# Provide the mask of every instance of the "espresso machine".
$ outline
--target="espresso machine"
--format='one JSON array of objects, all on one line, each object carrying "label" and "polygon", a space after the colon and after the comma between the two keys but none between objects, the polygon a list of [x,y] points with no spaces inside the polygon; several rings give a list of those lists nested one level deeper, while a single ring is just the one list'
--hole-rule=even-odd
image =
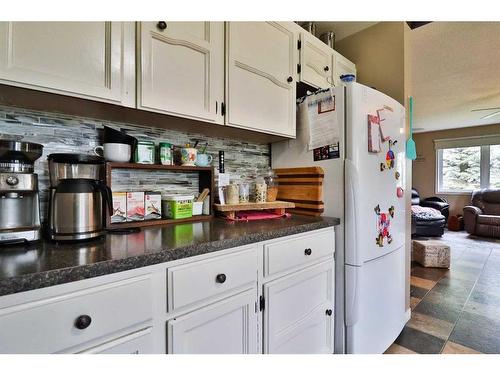
[{"label": "espresso machine", "polygon": [[63,153],[57,153],[48,155],[50,181],[49,202],[49,214],[47,232],[49,239],[57,241],[71,241],[92,239],[101,236],[105,233],[105,228],[108,212],[112,212],[112,202],[111,189],[105,184],[105,162],[103,158],[91,155]]},{"label": "espresso machine", "polygon": [[42,155],[43,146],[39,144],[12,140],[0,140],[0,245],[19,244],[39,240],[41,236],[40,211],[38,185],[38,176],[34,172],[34,162]]}]

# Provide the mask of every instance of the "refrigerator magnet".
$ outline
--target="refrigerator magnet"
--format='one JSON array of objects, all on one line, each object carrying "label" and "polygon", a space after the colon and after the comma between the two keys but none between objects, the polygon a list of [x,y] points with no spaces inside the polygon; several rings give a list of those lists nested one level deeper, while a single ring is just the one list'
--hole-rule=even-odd
[{"label": "refrigerator magnet", "polygon": [[368,152],[373,153],[378,153],[381,151],[380,132],[380,121],[378,116],[368,115]]},{"label": "refrigerator magnet", "polygon": [[376,238],[376,244],[380,247],[384,247],[384,239],[386,239],[389,245],[392,241],[392,237],[390,233],[391,220],[390,219],[391,217],[390,213],[381,213],[379,206],[377,206],[379,211],[377,214],[377,230],[378,234]]},{"label": "refrigerator magnet", "polygon": [[399,187],[397,187],[397,196],[398,198],[402,198],[404,196],[404,192],[403,188]]}]

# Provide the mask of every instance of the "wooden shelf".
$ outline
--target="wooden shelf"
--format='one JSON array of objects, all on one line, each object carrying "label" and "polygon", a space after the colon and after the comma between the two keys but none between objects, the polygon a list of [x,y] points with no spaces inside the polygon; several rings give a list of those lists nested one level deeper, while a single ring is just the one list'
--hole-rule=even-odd
[{"label": "wooden shelf", "polygon": [[112,169],[134,169],[151,170],[180,171],[203,172],[212,172],[213,167],[184,166],[174,165],[147,164],[133,163],[124,163],[108,162],[107,166]]},{"label": "wooden shelf", "polygon": [[194,222],[202,222],[211,220],[213,217],[213,215],[197,215],[189,218],[181,219],[169,219],[149,220],[129,222],[119,223],[111,223],[106,227],[109,229],[116,229],[136,227],[156,226],[161,225],[174,224]]},{"label": "wooden shelf", "polygon": [[109,214],[107,218],[106,228],[112,229],[136,227],[141,227],[163,225],[180,223],[205,221],[213,219],[213,210],[215,186],[214,179],[214,167],[208,167],[187,166],[171,165],[148,164],[132,163],[126,163],[106,162],[106,184],[112,189],[112,169],[119,169],[152,170],[160,171],[189,172],[198,173],[199,184],[199,190],[200,194],[207,187],[210,191],[210,215],[197,215],[190,218],[182,219],[169,219],[149,220],[129,222],[119,223],[111,223]]}]

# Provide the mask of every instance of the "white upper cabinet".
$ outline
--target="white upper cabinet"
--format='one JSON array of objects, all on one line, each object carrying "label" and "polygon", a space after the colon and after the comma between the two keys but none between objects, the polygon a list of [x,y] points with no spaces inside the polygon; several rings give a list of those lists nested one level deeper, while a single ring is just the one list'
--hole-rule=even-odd
[{"label": "white upper cabinet", "polygon": [[300,65],[301,65],[300,74],[300,81],[317,88],[327,88],[333,86],[334,82],[333,77],[333,56],[334,50],[308,32],[301,32]]},{"label": "white upper cabinet", "polygon": [[224,96],[224,22],[177,22],[161,21],[159,22],[138,22],[137,39],[138,63],[137,77],[138,91],[138,108],[146,110],[222,124],[224,120],[221,110],[222,103]]},{"label": "white upper cabinet", "polygon": [[341,84],[340,76],[347,74],[352,74],[356,75],[356,65],[333,49],[334,56],[333,54],[334,73],[335,71],[334,78],[334,82],[336,86]]},{"label": "white upper cabinet", "polygon": [[288,22],[227,22],[226,27],[226,125],[290,137],[295,137],[296,87],[297,37],[290,27]]},{"label": "white upper cabinet", "polygon": [[134,23],[130,22],[0,22],[0,83],[112,103],[135,108],[135,74]]}]

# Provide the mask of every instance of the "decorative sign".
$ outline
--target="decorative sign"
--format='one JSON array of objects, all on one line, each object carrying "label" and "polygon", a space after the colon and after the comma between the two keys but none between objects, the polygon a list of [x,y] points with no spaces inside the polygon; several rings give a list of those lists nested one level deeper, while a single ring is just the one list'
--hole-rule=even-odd
[{"label": "decorative sign", "polygon": [[314,161],[318,161],[339,158],[340,156],[340,150],[339,143],[338,143],[330,145],[321,147],[320,147],[313,150],[313,155]]}]

